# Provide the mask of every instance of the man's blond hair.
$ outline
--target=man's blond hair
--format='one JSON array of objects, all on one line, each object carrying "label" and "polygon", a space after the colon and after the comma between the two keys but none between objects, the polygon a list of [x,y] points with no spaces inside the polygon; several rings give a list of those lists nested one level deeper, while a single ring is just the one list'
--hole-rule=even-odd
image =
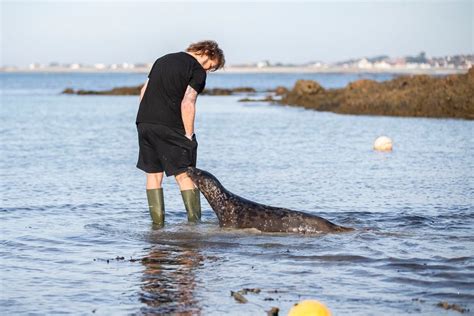
[{"label": "man's blond hair", "polygon": [[210,40],[201,41],[194,43],[190,44],[186,51],[187,52],[191,52],[197,55],[206,55],[212,60],[216,61],[216,66],[210,71],[215,71],[219,69],[224,67],[225,61],[225,57],[223,52],[221,48],[219,48],[217,42]]}]

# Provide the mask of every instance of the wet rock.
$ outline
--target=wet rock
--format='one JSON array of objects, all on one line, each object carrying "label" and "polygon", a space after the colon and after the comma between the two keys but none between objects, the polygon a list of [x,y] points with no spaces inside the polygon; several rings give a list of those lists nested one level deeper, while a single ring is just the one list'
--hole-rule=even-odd
[{"label": "wet rock", "polygon": [[240,303],[247,303],[248,301],[241,293],[237,292],[231,291],[231,296],[234,297],[235,300]]},{"label": "wet rock", "polygon": [[236,87],[238,88],[234,88],[231,90],[235,93],[254,93],[257,91],[254,88],[250,87]]},{"label": "wet rock", "polygon": [[373,80],[367,79],[359,79],[361,80],[357,80],[348,84],[347,87],[350,90],[358,90],[363,92],[367,92],[372,90],[376,88],[378,83],[378,82]]},{"label": "wet rock", "polygon": [[65,89],[64,89],[62,93],[65,94],[73,94],[76,92],[71,88],[67,88]]},{"label": "wet rock", "polygon": [[244,295],[245,295],[249,293],[259,294],[261,291],[261,289],[259,288],[245,288],[241,290],[238,292]]},{"label": "wet rock", "polygon": [[205,89],[200,93],[203,95],[232,95],[233,92],[232,89],[218,88],[215,88],[211,89]]},{"label": "wet rock", "polygon": [[288,93],[288,89],[286,87],[282,86],[278,86],[274,89],[270,89],[266,91],[269,92],[273,92],[274,94],[278,96],[283,95],[287,93]]},{"label": "wet rock", "polygon": [[141,87],[142,89],[143,85],[138,85],[140,86],[128,87],[120,87],[114,88],[110,90],[99,91],[93,90],[78,90],[76,91],[71,88],[67,88],[61,92],[64,94],[68,94],[87,95],[140,95]]},{"label": "wet rock", "polygon": [[324,88],[315,81],[309,80],[297,80],[293,89],[291,92],[296,94],[299,95],[315,95],[319,93],[323,93],[324,92]]},{"label": "wet rock", "polygon": [[[62,91],[63,94],[91,95],[140,95],[141,90],[143,85],[138,86],[124,87],[119,87],[108,90],[101,91],[95,90],[75,90],[71,88],[67,88]],[[229,88],[231,89],[222,88],[204,89],[201,95],[232,95],[238,93],[254,93],[257,91],[251,87],[237,87],[235,88]]]},{"label": "wet rock", "polygon": [[437,306],[444,309],[448,310],[452,310],[457,311],[461,313],[464,313],[469,311],[469,309],[462,308],[462,307],[456,304],[449,304],[449,303],[445,301],[441,301],[435,306]]},{"label": "wet rock", "polygon": [[453,118],[474,119],[474,69],[472,66],[466,74],[444,76],[412,75],[400,76],[388,81],[380,82],[364,79],[349,83],[345,88],[324,90],[317,82],[309,80],[298,80],[291,91],[285,94],[279,102],[282,104],[299,106],[320,111],[327,111],[344,114],[354,114],[423,117]]},{"label": "wet rock", "polygon": [[236,93],[255,93],[256,91],[254,88],[250,87],[239,87],[235,88],[228,88],[230,89],[224,88],[220,88],[204,89],[201,94],[204,95],[232,95]]},{"label": "wet rock", "polygon": [[276,95],[283,95],[287,93],[288,91],[288,89],[287,88],[282,86],[278,86],[274,91]]},{"label": "wet rock", "polygon": [[267,316],[278,316],[279,312],[279,308],[277,307],[273,307],[268,311],[267,312]]},{"label": "wet rock", "polygon": [[258,294],[262,291],[261,290],[260,288],[245,288],[236,292],[232,291],[231,292],[231,296],[235,298],[234,299],[240,303],[246,303],[249,301],[243,296],[246,295],[249,293]]},{"label": "wet rock", "polygon": [[267,95],[264,99],[257,99],[247,98],[239,99],[238,102],[271,102],[276,101],[271,95]]}]

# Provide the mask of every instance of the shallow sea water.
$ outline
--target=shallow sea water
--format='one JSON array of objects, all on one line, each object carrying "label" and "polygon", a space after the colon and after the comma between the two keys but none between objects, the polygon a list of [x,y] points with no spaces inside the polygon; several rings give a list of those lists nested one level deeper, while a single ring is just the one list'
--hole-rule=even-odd
[{"label": "shallow sea water", "polygon": [[[199,96],[196,123],[198,146],[198,167],[212,172],[228,190],[256,202],[310,212],[342,225],[356,228],[355,232],[342,234],[304,235],[262,234],[251,230],[226,230],[219,228],[215,214],[203,198],[203,224],[188,225],[178,187],[172,178],[165,178],[166,227],[158,231],[151,226],[146,200],[144,174],[135,168],[138,146],[134,121],[139,97],[60,95],[63,88],[105,89],[118,86],[139,84],[146,76],[138,74],[0,74],[2,80],[0,141],[1,211],[0,273],[1,281],[0,308],[6,314],[52,314],[56,313],[113,315],[140,314],[264,315],[271,307],[280,307],[280,315],[286,315],[293,304],[303,299],[316,299],[325,303],[335,315],[456,315],[456,311],[441,309],[435,305],[442,300],[474,311],[474,168],[473,122],[461,120],[340,115],[258,102],[239,103],[240,96]],[[307,77],[315,79],[327,87],[338,87],[361,77],[356,75],[210,75],[207,87],[255,86],[261,91],[280,85],[291,87],[296,79]],[[377,153],[371,149],[373,141],[382,134],[395,140],[392,153]],[[249,303],[239,304],[229,293],[245,288],[260,288],[261,293],[245,295]],[[392,75],[371,75],[376,80],[390,79]]]}]

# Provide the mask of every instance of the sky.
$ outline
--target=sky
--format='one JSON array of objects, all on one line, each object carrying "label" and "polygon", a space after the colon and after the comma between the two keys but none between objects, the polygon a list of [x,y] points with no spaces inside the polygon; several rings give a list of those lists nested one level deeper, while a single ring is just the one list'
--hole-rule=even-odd
[{"label": "sky", "polygon": [[25,66],[34,62],[47,64],[51,62],[68,63],[129,63],[152,62],[158,57],[170,52],[184,51],[190,43],[208,39],[216,40],[225,53],[226,65],[250,63],[267,60],[273,63],[302,63],[312,61],[335,62],[353,58],[370,57],[385,54],[392,57],[412,55],[425,51],[428,56],[439,56],[474,53],[474,0],[452,1],[325,1],[257,1],[216,1],[212,2],[194,1],[190,2],[178,1],[169,2],[147,1],[1,1],[1,66]]}]

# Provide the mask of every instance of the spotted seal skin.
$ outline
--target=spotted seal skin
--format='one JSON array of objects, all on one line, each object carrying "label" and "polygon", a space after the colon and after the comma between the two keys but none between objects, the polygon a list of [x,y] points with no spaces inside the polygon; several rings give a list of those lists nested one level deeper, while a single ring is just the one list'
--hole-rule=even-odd
[{"label": "spotted seal skin", "polygon": [[254,228],[264,232],[312,233],[346,232],[354,230],[352,228],[342,227],[320,217],[300,211],[295,211],[283,208],[269,206],[261,204],[245,199],[230,192],[223,187],[216,177],[206,171],[198,169],[193,167],[189,167],[186,172],[205,197],[216,214],[221,227],[242,229],[247,228]]}]

